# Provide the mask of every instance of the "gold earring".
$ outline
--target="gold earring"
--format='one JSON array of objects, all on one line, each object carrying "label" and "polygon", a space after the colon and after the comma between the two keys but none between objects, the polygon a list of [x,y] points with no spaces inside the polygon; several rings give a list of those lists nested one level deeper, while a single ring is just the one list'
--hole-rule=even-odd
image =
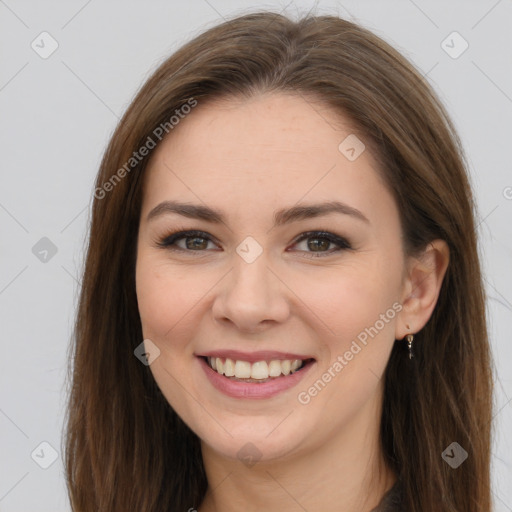
[{"label": "gold earring", "polygon": [[412,348],[412,344],[414,337],[414,335],[412,334],[408,334],[406,337],[407,344],[408,348],[409,359],[411,359],[413,357]]}]

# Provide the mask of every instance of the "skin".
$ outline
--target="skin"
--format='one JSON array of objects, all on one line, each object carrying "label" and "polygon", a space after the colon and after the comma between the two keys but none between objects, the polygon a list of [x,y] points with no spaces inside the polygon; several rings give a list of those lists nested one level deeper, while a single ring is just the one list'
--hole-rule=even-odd
[{"label": "skin", "polygon": [[[337,148],[352,131],[349,121],[336,115],[326,106],[300,96],[269,93],[246,99],[235,99],[199,104],[154,151],[145,179],[137,253],[136,284],[143,334],[162,351],[149,368],[170,405],[200,438],[209,489],[199,512],[276,510],[370,511],[397,479],[383,459],[379,444],[379,427],[383,390],[382,378],[394,341],[422,329],[433,311],[448,261],[448,250],[444,242],[436,239],[419,258],[406,257],[402,247],[398,207],[381,178],[368,148],[354,161],[349,161]],[[273,350],[312,355],[317,361],[298,385],[274,397],[260,400],[237,399],[224,396],[209,383],[194,354],[216,349]],[[325,387],[305,405],[298,401],[298,393],[308,390],[365,329],[371,326],[396,303],[401,308]],[[336,213],[273,227],[273,212],[280,208],[337,200],[361,211],[368,221]],[[151,209],[169,199],[221,209],[227,218],[224,225],[168,213],[146,219]],[[170,233],[188,229],[205,231],[213,241],[198,240],[201,250],[175,251],[157,245]],[[317,229],[344,236],[352,248],[333,252],[337,244],[315,246],[315,237],[295,243],[300,234]],[[235,248],[248,236],[252,236],[264,251],[252,264],[241,258]],[[249,442],[258,463],[246,466],[236,454]]]}]

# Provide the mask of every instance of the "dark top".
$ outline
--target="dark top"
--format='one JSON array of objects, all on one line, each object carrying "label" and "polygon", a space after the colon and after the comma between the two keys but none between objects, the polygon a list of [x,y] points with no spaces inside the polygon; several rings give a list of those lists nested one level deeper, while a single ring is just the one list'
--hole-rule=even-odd
[{"label": "dark top", "polygon": [[378,506],[374,508],[371,512],[403,512],[402,497],[402,490],[398,479],[393,486],[388,491],[383,497],[381,501]]}]

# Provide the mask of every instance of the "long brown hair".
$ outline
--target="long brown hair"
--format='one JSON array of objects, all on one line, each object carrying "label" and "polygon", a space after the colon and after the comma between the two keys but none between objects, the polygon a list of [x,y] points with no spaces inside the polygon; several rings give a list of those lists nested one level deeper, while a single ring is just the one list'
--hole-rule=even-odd
[{"label": "long brown hair", "polygon": [[[490,511],[490,448],[492,401],[492,372],[486,328],[484,295],[475,232],[475,211],[461,143],[442,105],[420,73],[392,47],[364,28],[334,16],[307,16],[295,22],[276,13],[262,12],[239,17],[220,24],[192,40],[164,62],[144,84],[122,118],[103,157],[97,179],[88,246],[70,363],[71,382],[65,444],[67,483],[74,512],[183,511],[201,505],[207,486],[199,440],[174,412],[155,383],[149,368],[134,357],[134,349],[143,341],[135,288],[136,245],[141,205],[143,173],[151,156],[130,160],[150,139],[157,143],[160,125],[172,134],[171,117],[184,105],[224,97],[249,97],[256,92],[282,92],[314,97],[349,119],[369,144],[399,207],[407,254],[418,252],[434,239],[443,238],[450,248],[450,262],[433,316],[415,339],[413,360],[404,357],[403,342],[395,342],[386,371],[381,434],[384,455],[402,483],[406,510],[411,512]],[[455,441],[469,454],[466,460],[454,470],[443,458],[441,453]]]}]

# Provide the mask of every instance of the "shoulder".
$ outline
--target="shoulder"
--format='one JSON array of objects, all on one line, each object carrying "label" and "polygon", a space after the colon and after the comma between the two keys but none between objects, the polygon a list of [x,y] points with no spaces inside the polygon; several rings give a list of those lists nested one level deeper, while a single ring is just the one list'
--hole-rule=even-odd
[{"label": "shoulder", "polygon": [[381,501],[378,506],[370,512],[403,512],[403,492],[401,483],[398,479],[393,486],[387,492],[383,497]]}]

